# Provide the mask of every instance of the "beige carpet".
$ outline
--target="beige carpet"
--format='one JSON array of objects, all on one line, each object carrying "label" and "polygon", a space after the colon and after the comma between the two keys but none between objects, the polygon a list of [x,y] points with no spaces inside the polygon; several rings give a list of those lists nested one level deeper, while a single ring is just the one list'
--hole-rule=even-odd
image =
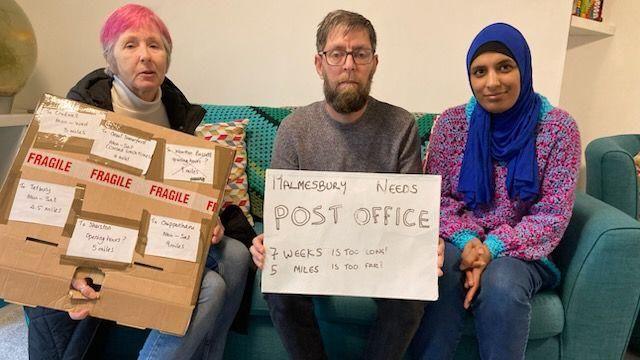
[{"label": "beige carpet", "polygon": [[28,360],[27,339],[27,330],[22,307],[14,304],[9,304],[4,307],[0,308],[0,359],[24,360]]}]

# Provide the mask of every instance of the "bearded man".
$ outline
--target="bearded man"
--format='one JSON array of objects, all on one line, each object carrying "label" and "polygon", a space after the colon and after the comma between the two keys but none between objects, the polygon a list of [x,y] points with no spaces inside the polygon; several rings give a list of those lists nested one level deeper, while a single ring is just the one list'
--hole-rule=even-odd
[{"label": "bearded man", "polygon": [[[417,128],[413,116],[405,110],[377,100],[369,95],[372,79],[378,63],[376,51],[376,34],[371,22],[359,14],[338,9],[328,14],[319,25],[317,32],[315,63],[317,73],[323,79],[325,100],[298,109],[284,120],[279,128],[272,157],[271,167],[277,169],[358,172],[399,173],[420,173],[420,150]],[[314,310],[312,296],[293,294],[265,294],[272,320],[291,359],[327,359]],[[378,314],[362,358],[371,359],[401,359],[408,346],[423,314],[425,302],[393,299],[374,299],[378,308]],[[251,251],[254,262],[260,269],[263,265],[265,251],[262,234],[253,240]]]}]

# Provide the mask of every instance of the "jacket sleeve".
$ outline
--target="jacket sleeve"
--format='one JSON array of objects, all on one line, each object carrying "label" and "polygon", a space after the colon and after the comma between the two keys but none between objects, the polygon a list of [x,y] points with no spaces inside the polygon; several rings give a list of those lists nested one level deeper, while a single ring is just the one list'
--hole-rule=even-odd
[{"label": "jacket sleeve", "polygon": [[445,240],[449,241],[461,250],[468,241],[476,237],[481,238],[484,234],[483,228],[475,223],[474,219],[466,213],[464,202],[455,198],[453,179],[454,172],[459,171],[457,164],[459,156],[464,151],[466,135],[462,133],[452,125],[454,115],[451,115],[452,111],[445,111],[436,121],[429,141],[426,169],[427,174],[441,175],[442,179],[440,213],[440,236]]},{"label": "jacket sleeve", "polygon": [[[549,255],[559,243],[568,225],[572,212],[581,156],[580,137],[575,121],[567,114],[561,111],[555,113],[566,117],[563,121],[552,127],[541,136],[549,138],[547,161],[541,174],[540,197],[531,207],[528,214],[521,219],[514,227],[504,223],[488,233],[485,242],[494,257],[509,256],[526,260],[537,260],[542,259]],[[544,152],[544,148],[538,148],[537,151]]]}]

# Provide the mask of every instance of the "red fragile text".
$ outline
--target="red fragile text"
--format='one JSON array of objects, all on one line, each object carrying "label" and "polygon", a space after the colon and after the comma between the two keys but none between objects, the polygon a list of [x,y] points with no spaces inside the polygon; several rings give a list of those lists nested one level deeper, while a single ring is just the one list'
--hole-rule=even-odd
[{"label": "red fragile text", "polygon": [[90,178],[95,180],[113,185],[124,188],[130,189],[133,180],[132,178],[94,168],[91,173]]},{"label": "red fragile text", "polygon": [[188,203],[190,196],[190,194],[170,189],[155,185],[152,185],[150,188],[149,195],[168,200],[184,204]]},{"label": "red fragile text", "polygon": [[30,152],[27,158],[27,162],[35,165],[49,168],[66,172],[69,172],[73,162],[52,156],[48,156],[34,153]]}]

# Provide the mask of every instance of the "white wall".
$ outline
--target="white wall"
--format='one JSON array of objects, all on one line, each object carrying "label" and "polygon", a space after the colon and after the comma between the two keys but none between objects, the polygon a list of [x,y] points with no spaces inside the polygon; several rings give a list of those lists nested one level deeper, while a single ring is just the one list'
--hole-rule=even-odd
[{"label": "white wall", "polygon": [[[529,41],[533,54],[535,90],[547,95],[556,105],[559,99],[566,48],[571,0],[502,0],[480,1],[459,0],[365,1],[296,1],[202,0],[162,1],[138,0],[156,11],[167,24],[174,40],[174,51],[169,75],[193,102],[282,106],[287,105],[304,105],[322,97],[321,83],[314,71],[313,62],[316,26],[328,11],[339,8],[360,12],[371,20],[378,34],[380,64],[375,78],[372,94],[378,98],[415,111],[439,112],[446,108],[466,101],[470,95],[465,69],[465,55],[473,36],[483,27],[494,21],[506,21],[521,29]],[[39,54],[36,71],[21,93],[16,96],[14,107],[32,109],[41,93],[46,92],[64,96],[69,88],[87,72],[104,65],[98,39],[98,32],[107,15],[126,1],[86,0],[16,0],[30,18],[36,32]]]},{"label": "white wall", "polygon": [[607,0],[604,4],[604,19],[616,25],[615,35],[610,37],[570,37],[566,57],[565,71],[562,86],[560,105],[571,113],[577,120],[581,133],[583,149],[593,139],[605,136],[629,133],[640,133],[640,22],[637,18],[640,14],[640,1],[616,0]]}]

